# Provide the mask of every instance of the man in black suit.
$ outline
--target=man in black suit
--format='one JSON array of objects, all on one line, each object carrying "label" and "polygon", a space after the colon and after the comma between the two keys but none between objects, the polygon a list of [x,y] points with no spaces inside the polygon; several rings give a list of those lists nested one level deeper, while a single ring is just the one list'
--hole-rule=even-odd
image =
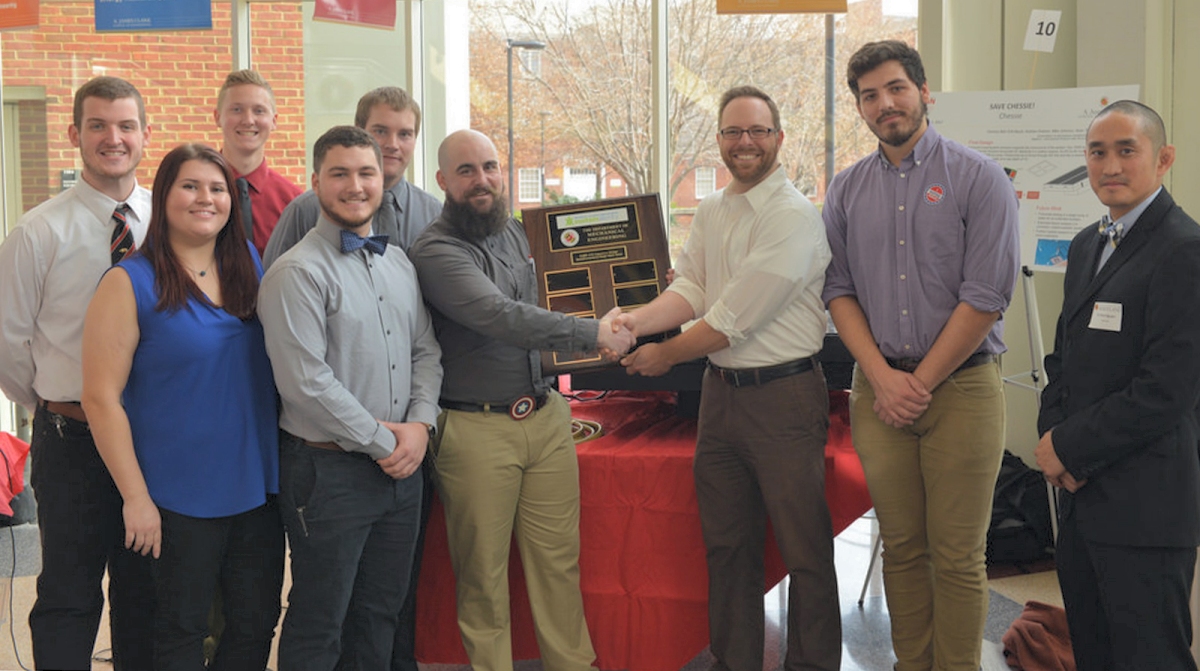
[{"label": "man in black suit", "polygon": [[1086,156],[1090,184],[1110,214],[1077,235],[1071,244],[1054,350],[1045,360],[1049,383],[1043,392],[1036,457],[1049,482],[1061,488],[1057,568],[1079,671],[1134,670],[1193,671],[1189,595],[1200,536],[1200,469],[1197,407],[1200,396],[1200,226],[1177,206],[1161,181],[1175,159],[1159,114],[1135,101],[1119,101],[1103,109],[1088,128]]}]

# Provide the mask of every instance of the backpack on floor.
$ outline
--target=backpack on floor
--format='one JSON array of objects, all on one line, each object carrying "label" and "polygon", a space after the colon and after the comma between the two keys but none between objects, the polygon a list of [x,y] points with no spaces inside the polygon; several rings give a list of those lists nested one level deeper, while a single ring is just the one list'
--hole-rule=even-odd
[{"label": "backpack on floor", "polygon": [[992,516],[987,536],[986,553],[988,565],[1030,563],[1052,556],[1053,543],[1047,487],[1042,472],[1029,468],[1021,458],[1005,450],[994,494]]}]

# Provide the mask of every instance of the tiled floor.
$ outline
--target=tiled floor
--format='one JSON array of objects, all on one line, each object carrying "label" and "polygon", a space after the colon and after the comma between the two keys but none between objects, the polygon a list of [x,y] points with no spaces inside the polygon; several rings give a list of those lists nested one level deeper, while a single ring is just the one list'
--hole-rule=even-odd
[{"label": "tiled floor", "polygon": [[[865,518],[856,522],[836,539],[835,544],[843,627],[843,671],[886,671],[892,664],[887,611],[878,561],[861,609],[857,603],[872,550],[872,520]],[[25,667],[32,668],[27,617],[33,599],[38,562],[36,526],[26,525],[11,529],[18,549],[16,578],[11,581],[11,612],[8,598],[13,545],[7,529],[0,529],[0,597],[0,671],[14,671],[20,667],[14,652],[14,641]],[[999,643],[1000,637],[1028,598],[1061,605],[1056,576],[1051,571],[994,580],[990,585],[993,591],[984,645],[983,671],[1007,671]],[[767,618],[766,671],[780,670],[785,638],[786,602],[783,589],[777,587],[764,597]],[[707,671],[713,660],[706,649],[688,664],[683,671]],[[422,665],[424,671],[468,671],[468,666]],[[517,663],[517,671],[541,671],[541,664],[535,661]],[[107,622],[103,622],[96,650],[107,648]],[[92,669],[110,671],[111,665],[97,662]],[[276,667],[273,655],[270,667]]]}]

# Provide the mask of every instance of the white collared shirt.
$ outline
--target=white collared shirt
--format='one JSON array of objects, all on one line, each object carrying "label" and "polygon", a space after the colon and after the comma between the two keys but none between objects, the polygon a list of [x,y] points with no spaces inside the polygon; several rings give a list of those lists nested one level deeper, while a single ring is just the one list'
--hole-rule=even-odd
[{"label": "white collared shirt", "polygon": [[699,205],[687,243],[677,265],[678,276],[669,289],[687,299],[697,317],[728,338],[731,346],[708,355],[717,366],[739,368],[770,366],[813,355],[821,350],[827,323],[821,293],[831,255],[821,217],[815,206],[790,183],[785,170],[780,167],[744,194],[733,194],[724,189],[705,198]]},{"label": "white collared shirt", "polygon": [[[79,401],[82,390],[81,348],[84,317],[99,280],[112,264],[109,249],[113,228],[112,214],[118,202],[82,181],[26,213],[0,247],[0,389],[12,400],[33,411],[39,397],[49,401]],[[125,202],[132,208],[126,219],[140,248],[146,234],[151,210],[151,198],[149,190],[136,186]]]}]

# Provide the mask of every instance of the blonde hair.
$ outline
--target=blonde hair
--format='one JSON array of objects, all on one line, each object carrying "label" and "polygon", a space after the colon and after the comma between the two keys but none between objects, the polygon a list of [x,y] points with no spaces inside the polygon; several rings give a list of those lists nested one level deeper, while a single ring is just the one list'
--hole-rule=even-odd
[{"label": "blonde hair", "polygon": [[268,82],[256,71],[249,68],[232,72],[227,76],[219,90],[217,105],[218,111],[222,108],[228,90],[234,87],[244,85],[253,85],[264,89],[268,94],[270,101],[272,112],[275,112],[275,99],[273,90]]}]

